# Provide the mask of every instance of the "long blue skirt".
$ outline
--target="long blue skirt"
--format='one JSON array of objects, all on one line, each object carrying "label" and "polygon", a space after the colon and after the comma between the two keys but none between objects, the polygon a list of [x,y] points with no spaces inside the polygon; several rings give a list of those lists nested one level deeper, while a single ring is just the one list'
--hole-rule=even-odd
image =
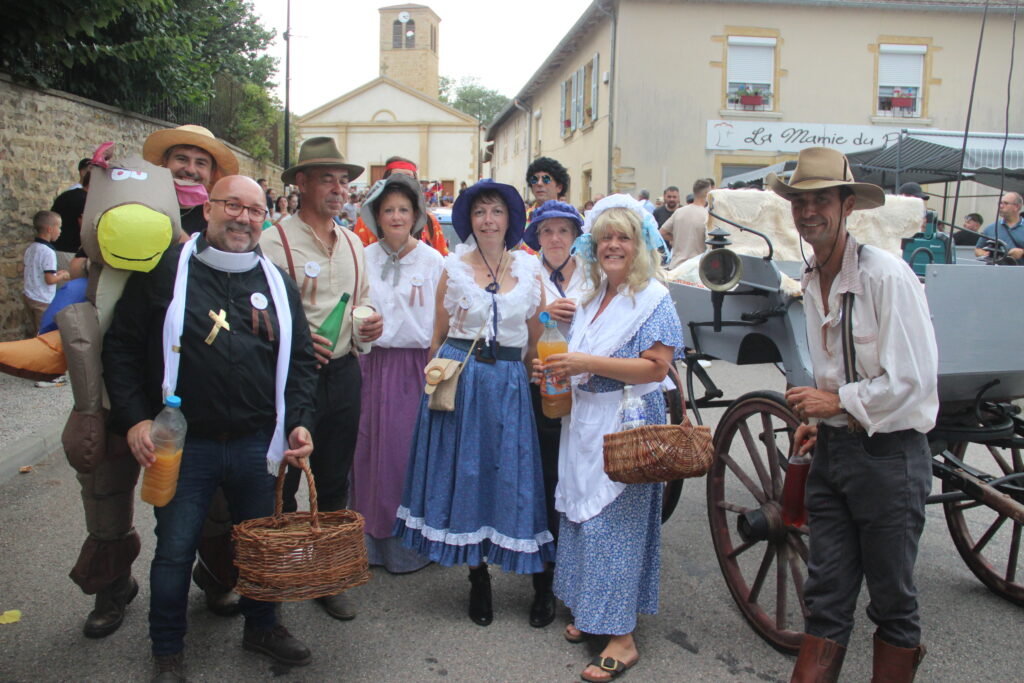
[{"label": "long blue skirt", "polygon": [[[493,365],[469,359],[459,379],[454,412],[430,411],[426,395],[421,400],[402,497],[394,530],[405,546],[444,566],[489,562],[517,574],[536,573],[555,557],[553,540],[546,517],[542,468],[525,367],[520,361],[497,361]],[[446,344],[441,347],[438,357],[462,360],[466,353]]]}]

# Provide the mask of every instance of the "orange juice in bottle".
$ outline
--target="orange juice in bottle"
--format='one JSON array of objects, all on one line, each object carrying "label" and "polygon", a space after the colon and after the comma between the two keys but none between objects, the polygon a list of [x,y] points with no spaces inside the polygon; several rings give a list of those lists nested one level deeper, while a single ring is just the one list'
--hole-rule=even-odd
[{"label": "orange juice in bottle", "polygon": [[180,409],[181,401],[179,397],[170,394],[165,400],[165,407],[155,419],[151,428],[150,437],[156,449],[156,461],[145,470],[141,492],[141,499],[157,507],[162,507],[171,501],[175,494],[186,431],[186,422]]},{"label": "orange juice in bottle", "polygon": [[[545,416],[552,419],[562,417],[570,413],[572,404],[571,387],[568,378],[557,379],[552,376],[549,370],[545,369],[544,378],[540,389],[542,400],[542,411]],[[568,349],[567,340],[557,328],[557,324],[546,310],[540,314],[539,319],[546,328],[537,344],[538,357],[543,363],[550,355],[567,353]]]}]

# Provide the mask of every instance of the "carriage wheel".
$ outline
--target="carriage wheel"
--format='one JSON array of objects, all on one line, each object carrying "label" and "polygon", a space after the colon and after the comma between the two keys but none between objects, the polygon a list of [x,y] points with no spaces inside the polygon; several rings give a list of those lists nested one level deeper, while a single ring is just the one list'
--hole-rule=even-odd
[{"label": "carriage wheel", "polygon": [[[677,425],[682,423],[685,409],[681,384],[676,366],[673,364],[672,369],[669,374],[676,388],[663,392],[667,410],[667,418],[669,424]],[[684,480],[681,479],[665,483],[663,492],[662,513],[662,525],[670,518],[678,504],[682,492]]]},{"label": "carriage wheel", "polygon": [[[943,503],[948,528],[957,549],[967,566],[982,583],[999,596],[1015,604],[1024,606],[1024,564],[1021,546],[1023,525],[983,504],[969,500]],[[968,450],[966,442],[951,444],[950,452],[973,468],[998,477],[1024,472],[1021,449],[981,445]],[[957,491],[956,487],[944,481],[943,492]],[[1024,495],[1018,495],[1016,500],[1024,502]],[[1018,482],[1017,486],[1024,489],[1024,482]]]},{"label": "carriage wheel", "polygon": [[776,649],[785,653],[796,653],[803,638],[803,622],[806,612],[803,593],[809,537],[806,525],[798,530],[782,524],[780,504],[787,458],[798,421],[786,404],[782,395],[776,392],[760,391],[746,394],[732,403],[720,420],[715,433],[715,460],[707,480],[707,500],[709,521],[716,554],[723,574],[732,596],[744,617],[757,633]]}]

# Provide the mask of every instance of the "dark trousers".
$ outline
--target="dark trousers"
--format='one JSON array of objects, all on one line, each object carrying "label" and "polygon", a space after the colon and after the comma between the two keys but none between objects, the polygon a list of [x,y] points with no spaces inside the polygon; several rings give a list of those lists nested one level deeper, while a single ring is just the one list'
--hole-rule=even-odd
[{"label": "dark trousers", "polygon": [[[191,571],[210,503],[218,487],[222,487],[234,523],[273,514],[275,477],[268,472],[266,456],[271,436],[270,430],[224,442],[187,436],[175,496],[166,506],[155,508],[157,545],[151,568],[150,633],[153,655],[173,654],[183,650],[187,625],[186,616]],[[248,628],[269,629],[276,625],[275,604],[242,598],[240,604]]]},{"label": "dark trousers", "polygon": [[556,543],[558,538],[559,514],[555,509],[555,493],[558,481],[558,463],[562,418],[554,419],[548,418],[543,414],[540,390],[538,385],[531,383],[530,388],[531,399],[538,435],[545,492],[545,503],[548,527],[554,538]]},{"label": "dark trousers", "polygon": [[845,646],[849,640],[862,579],[866,581],[870,599],[867,614],[878,627],[876,633],[888,644],[911,649],[920,643],[920,623],[913,571],[925,518],[924,505],[931,486],[931,457],[925,435],[909,430],[868,437],[864,432],[820,426],[805,495],[809,518],[810,542],[805,598],[809,614],[804,628],[808,634],[837,641]]},{"label": "dark trousers", "polygon": [[[318,506],[321,511],[336,511],[347,507],[349,496],[349,478],[359,429],[362,377],[358,361],[352,354],[335,359],[320,369],[317,386],[315,423],[312,432],[314,450],[310,458],[310,467],[314,476],[318,499]],[[295,496],[299,485],[301,470],[288,468],[283,491],[283,507],[285,512],[295,511],[297,507]]]}]

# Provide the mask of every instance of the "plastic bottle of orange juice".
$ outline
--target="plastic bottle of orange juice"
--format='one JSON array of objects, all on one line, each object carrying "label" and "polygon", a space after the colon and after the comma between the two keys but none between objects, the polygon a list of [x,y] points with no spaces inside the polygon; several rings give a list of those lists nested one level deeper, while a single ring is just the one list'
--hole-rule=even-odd
[{"label": "plastic bottle of orange juice", "polygon": [[[568,378],[557,380],[551,376],[549,371],[545,369],[545,377],[541,385],[542,407],[543,414],[549,418],[559,418],[569,414],[572,406],[571,387]],[[549,313],[545,311],[540,314],[539,319],[546,327],[537,345],[538,357],[543,363],[549,355],[568,353],[567,341],[558,328],[556,322],[551,318]]]},{"label": "plastic bottle of orange juice", "polygon": [[170,394],[165,400],[165,407],[155,419],[151,428],[150,437],[156,448],[156,461],[145,471],[141,493],[141,499],[157,507],[162,507],[171,501],[175,495],[178,476],[187,427],[185,419],[180,409],[182,399]]}]

